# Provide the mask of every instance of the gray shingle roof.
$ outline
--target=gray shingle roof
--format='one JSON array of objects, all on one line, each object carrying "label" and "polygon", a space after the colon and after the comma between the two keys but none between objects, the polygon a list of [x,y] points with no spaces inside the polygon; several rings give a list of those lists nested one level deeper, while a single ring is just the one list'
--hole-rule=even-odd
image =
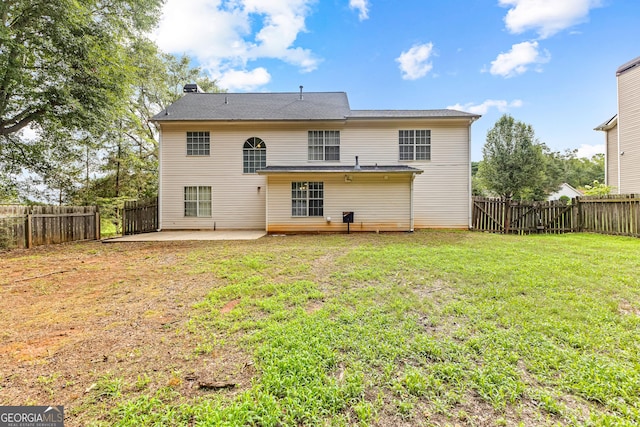
[{"label": "gray shingle roof", "polygon": [[435,109],[433,110],[351,110],[350,118],[477,118],[481,117],[480,115],[447,109]]},{"label": "gray shingle roof", "polygon": [[188,93],[151,119],[155,121],[213,120],[343,120],[351,113],[346,93],[342,92],[305,92],[301,101],[299,93]]},{"label": "gray shingle roof", "polygon": [[151,119],[158,122],[177,121],[271,121],[373,119],[424,118],[461,118],[478,119],[479,115],[453,110],[442,109],[432,110],[351,110],[346,92],[304,92],[302,101],[298,92],[287,93],[187,93]]}]

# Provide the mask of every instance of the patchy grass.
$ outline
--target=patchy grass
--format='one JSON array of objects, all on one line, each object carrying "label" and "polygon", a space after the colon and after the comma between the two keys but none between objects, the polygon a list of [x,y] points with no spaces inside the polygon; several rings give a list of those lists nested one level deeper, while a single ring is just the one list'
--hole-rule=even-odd
[{"label": "patchy grass", "polygon": [[[179,327],[171,328],[173,345],[180,344],[162,371],[115,369],[96,373],[92,388],[72,406],[70,423],[129,426],[148,425],[364,426],[371,425],[557,425],[632,426],[640,422],[640,239],[581,234],[554,236],[507,236],[462,232],[420,232],[412,234],[369,234],[269,237],[254,242],[212,243],[175,247],[161,274],[165,281],[185,277],[193,283],[206,282],[207,295],[192,301],[182,298],[179,303],[190,307]],[[200,390],[190,369],[211,363],[210,379],[237,387]],[[39,378],[40,386],[55,399],[59,373]],[[170,254],[152,255],[141,268],[153,268]],[[139,315],[153,317],[154,309]],[[224,369],[216,362],[227,359]],[[57,290],[46,283],[41,288]]]}]

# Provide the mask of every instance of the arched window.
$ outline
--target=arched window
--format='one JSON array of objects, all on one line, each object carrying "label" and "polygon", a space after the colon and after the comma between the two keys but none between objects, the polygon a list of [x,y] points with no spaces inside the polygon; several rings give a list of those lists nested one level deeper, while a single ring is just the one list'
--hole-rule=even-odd
[{"label": "arched window", "polygon": [[256,137],[252,137],[245,141],[243,148],[243,173],[254,173],[258,170],[266,167],[266,143],[261,139]]}]

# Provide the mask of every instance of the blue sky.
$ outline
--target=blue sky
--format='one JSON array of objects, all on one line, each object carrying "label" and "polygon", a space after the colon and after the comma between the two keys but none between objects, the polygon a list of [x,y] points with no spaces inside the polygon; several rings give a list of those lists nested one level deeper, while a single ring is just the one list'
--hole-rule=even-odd
[{"label": "blue sky", "polygon": [[480,161],[487,132],[502,114],[508,113],[519,120],[532,125],[538,138],[553,150],[578,149],[580,155],[588,156],[604,150],[604,135],[592,129],[616,113],[616,68],[640,55],[640,1],[636,0],[167,0],[160,26],[153,36],[162,50],[176,54],[186,54],[231,92],[296,92],[301,84],[305,91],[347,91],[352,109],[425,109],[454,108],[483,115],[472,127],[472,159]]}]

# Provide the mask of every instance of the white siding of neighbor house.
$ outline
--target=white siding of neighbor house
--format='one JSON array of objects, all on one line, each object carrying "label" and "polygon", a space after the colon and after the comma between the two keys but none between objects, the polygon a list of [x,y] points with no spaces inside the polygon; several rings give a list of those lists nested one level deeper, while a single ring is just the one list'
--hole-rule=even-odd
[{"label": "white siding of neighbor house", "polygon": [[619,160],[618,137],[618,127],[616,124],[614,127],[606,131],[606,167],[605,184],[614,188],[614,192],[618,192],[618,170]]},{"label": "white siding of neighbor house", "polygon": [[640,193],[640,66],[635,67],[618,75],[618,122],[620,147],[620,151],[625,153],[619,157],[620,167],[620,193]]},{"label": "white siding of neighbor house", "polygon": [[[383,174],[352,174],[352,183],[345,183],[343,174],[321,174],[318,179],[302,178],[299,174],[278,175],[248,175],[242,173],[242,147],[246,139],[257,136],[266,142],[267,166],[303,166],[354,165],[358,155],[360,165],[405,165],[423,170],[424,174],[416,175],[414,183],[414,228],[467,228],[469,223],[470,177],[469,150],[469,120],[361,120],[314,123],[256,123],[162,123],[161,224],[162,229],[202,229],[215,227],[219,229],[266,229],[270,232],[301,231],[333,231],[343,229],[342,211],[354,211],[356,223],[352,225],[352,230],[410,230],[410,174],[388,174],[386,181]],[[333,218],[329,224],[325,218],[292,218],[291,213],[291,181],[316,180],[325,182],[325,215]],[[308,161],[307,130],[341,130],[340,162]],[[431,129],[431,161],[399,161],[398,132],[402,129]],[[184,218],[183,186],[207,185],[212,187],[212,218]],[[186,157],[186,131],[210,131],[211,155],[206,157]]]}]

